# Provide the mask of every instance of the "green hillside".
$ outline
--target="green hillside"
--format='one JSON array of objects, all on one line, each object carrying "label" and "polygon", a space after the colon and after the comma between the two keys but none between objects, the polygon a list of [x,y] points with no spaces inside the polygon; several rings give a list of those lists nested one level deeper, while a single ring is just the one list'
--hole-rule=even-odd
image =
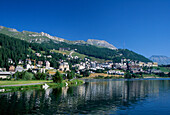
[{"label": "green hillside", "polygon": [[99,58],[99,59],[112,60],[115,62],[121,62],[119,61],[123,58],[127,58],[128,59],[140,61],[147,62],[152,62],[149,59],[141,55],[127,49],[123,49],[113,50],[107,48],[103,48],[97,47],[93,45],[85,44],[83,45],[69,44],[62,42],[60,42],[56,43],[51,40],[49,42],[45,42],[41,43],[42,46],[47,48],[48,49],[54,49],[59,50],[59,48],[70,48],[71,50],[75,50],[76,48],[76,52],[92,57]]},{"label": "green hillside", "polygon": [[[57,67],[58,65],[58,64],[57,60],[61,59],[65,60],[66,58],[66,57],[59,53],[50,53],[50,50],[45,47],[41,46],[41,44],[33,43],[29,43],[23,40],[18,39],[11,37],[8,36],[3,34],[0,34],[0,64],[0,68],[4,67],[8,69],[10,65],[8,62],[8,59],[12,59],[14,62],[15,67],[17,65],[19,60],[23,60],[23,61],[28,58],[33,59],[38,61],[42,61],[45,62],[45,60],[49,60],[53,67]],[[52,58],[48,59],[49,58],[45,59],[44,55],[52,55]],[[42,57],[38,57],[34,54],[37,52],[37,53],[41,53]]]}]

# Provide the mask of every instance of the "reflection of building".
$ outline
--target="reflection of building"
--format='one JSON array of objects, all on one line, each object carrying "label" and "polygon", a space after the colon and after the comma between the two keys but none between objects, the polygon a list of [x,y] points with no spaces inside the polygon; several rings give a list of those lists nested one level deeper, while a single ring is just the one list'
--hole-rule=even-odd
[{"label": "reflection of building", "polygon": [[69,71],[69,64],[66,62],[62,62],[61,64],[60,62],[59,70],[62,71]]},{"label": "reflection of building", "polygon": [[[75,87],[49,88],[45,90],[39,89],[41,90],[35,90],[19,91],[15,92],[5,93],[1,95],[0,96],[1,99],[5,99],[8,101],[1,101],[1,105],[5,105],[8,107],[4,107],[0,106],[0,111],[3,107],[4,112],[8,112],[8,114],[12,114],[15,110],[31,108],[31,109],[35,107],[42,107],[36,111],[42,114],[47,114],[47,113],[49,109],[56,114],[66,113],[69,114],[70,112],[70,107],[73,114],[79,113],[84,111],[82,110],[87,110],[88,114],[106,114],[111,111],[113,113],[122,108],[126,111],[130,108],[134,108],[140,104],[140,106],[143,102],[145,103],[148,99],[152,99],[153,96],[155,100],[159,97],[162,92],[160,94],[159,90],[164,89],[161,91],[168,91],[170,81],[166,80],[146,80],[124,81],[100,80],[96,80],[94,79],[89,82],[79,86]],[[14,109],[13,105],[14,104],[8,103],[12,101],[17,102],[22,102],[23,105],[28,105],[26,106],[19,106],[22,104],[16,104],[16,105]],[[22,111],[17,111],[16,110],[17,114],[22,114]],[[101,109],[106,112],[101,113]],[[11,111],[7,111],[10,107]],[[92,109],[93,107],[93,111],[89,111]],[[162,100],[164,97],[161,98]],[[140,103],[137,102],[139,101]],[[53,106],[58,106],[56,107]]]}]

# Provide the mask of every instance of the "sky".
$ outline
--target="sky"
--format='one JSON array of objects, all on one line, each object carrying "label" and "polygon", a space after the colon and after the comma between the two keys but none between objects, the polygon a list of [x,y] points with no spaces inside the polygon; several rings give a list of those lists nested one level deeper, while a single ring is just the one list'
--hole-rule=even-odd
[{"label": "sky", "polygon": [[134,51],[147,57],[154,55],[164,55],[170,57],[170,0],[0,0],[0,25],[5,27],[14,28],[20,31],[26,30],[36,32],[45,32],[53,36],[61,37],[68,40],[81,40],[94,39],[105,40],[113,45],[118,48],[125,48]]}]

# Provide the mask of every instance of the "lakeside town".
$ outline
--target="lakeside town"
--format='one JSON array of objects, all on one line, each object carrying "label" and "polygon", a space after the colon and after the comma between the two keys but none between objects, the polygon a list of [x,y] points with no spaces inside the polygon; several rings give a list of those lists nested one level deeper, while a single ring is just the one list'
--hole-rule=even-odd
[{"label": "lakeside town", "polygon": [[[31,59],[30,59],[28,54],[27,57],[29,57],[25,60],[19,60],[19,61],[16,67],[14,66],[15,64],[13,60],[9,58],[8,63],[10,64],[9,68],[0,68],[0,78],[3,79],[7,79],[9,75],[10,76],[14,78],[13,75],[17,72],[29,71],[35,74],[38,72],[42,73],[46,73],[49,77],[51,80],[53,75],[58,71],[63,74],[68,74],[65,72],[69,71],[70,72],[74,70],[75,75],[72,77],[76,78],[89,77],[93,78],[101,76],[107,77],[112,76],[119,78],[120,77],[125,77],[127,71],[135,78],[137,77],[141,77],[142,73],[143,74],[149,75],[162,73],[162,71],[155,68],[158,68],[158,63],[154,62],[149,62],[147,63],[139,61],[135,61],[128,59],[121,59],[121,63],[114,63],[110,61],[106,62],[100,63],[96,61],[92,61],[91,59],[87,58],[82,59],[81,60],[79,56],[72,56],[72,53],[77,50],[75,49],[76,50],[71,50],[69,55],[63,54],[67,57],[66,60],[61,60],[63,59],[58,60],[59,66],[59,68],[54,68],[56,67],[51,66],[50,61],[49,61],[52,57],[52,55],[43,55],[40,53],[36,53],[35,51],[35,55],[38,57],[44,57],[49,60],[42,61]],[[70,66],[68,62],[67,61],[69,60],[80,60],[79,63]],[[59,51],[66,51],[70,50],[70,48],[60,48]],[[165,76],[167,74],[168,76],[169,72],[164,72]],[[134,75],[138,75],[138,74],[141,76],[133,76]],[[53,52],[51,51],[51,53],[55,53]],[[152,77],[154,76],[149,76]]]}]

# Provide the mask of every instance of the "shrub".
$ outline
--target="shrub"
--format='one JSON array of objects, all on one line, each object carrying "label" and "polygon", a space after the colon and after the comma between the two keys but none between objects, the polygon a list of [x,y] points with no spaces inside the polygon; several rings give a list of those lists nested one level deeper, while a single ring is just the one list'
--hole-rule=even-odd
[{"label": "shrub", "polygon": [[22,79],[25,80],[32,80],[34,75],[32,73],[28,72],[24,72],[22,76]]},{"label": "shrub", "polygon": [[29,72],[24,71],[22,72],[17,72],[13,75],[14,77],[14,79],[19,80],[19,79],[28,80],[32,80],[34,76],[33,74]]}]

